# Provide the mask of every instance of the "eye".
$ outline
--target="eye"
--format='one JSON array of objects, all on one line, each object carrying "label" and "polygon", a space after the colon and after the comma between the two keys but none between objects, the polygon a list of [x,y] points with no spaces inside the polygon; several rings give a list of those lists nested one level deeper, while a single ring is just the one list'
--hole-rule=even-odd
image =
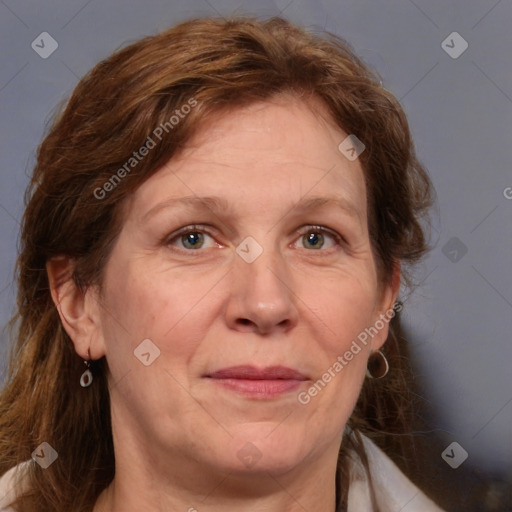
[{"label": "eye", "polygon": [[327,228],[320,226],[308,226],[306,229],[301,231],[301,235],[299,239],[296,243],[300,241],[302,248],[316,250],[325,249],[331,249],[339,245],[343,242],[343,238],[337,233]]},{"label": "eye", "polygon": [[189,232],[180,236],[180,241],[184,248],[191,249],[196,249],[201,248],[204,244],[205,234],[198,232]]},{"label": "eye", "polygon": [[197,226],[188,226],[173,234],[166,240],[166,245],[174,246],[183,250],[193,250],[204,249],[214,247],[216,243],[212,236],[206,232],[204,228]]}]

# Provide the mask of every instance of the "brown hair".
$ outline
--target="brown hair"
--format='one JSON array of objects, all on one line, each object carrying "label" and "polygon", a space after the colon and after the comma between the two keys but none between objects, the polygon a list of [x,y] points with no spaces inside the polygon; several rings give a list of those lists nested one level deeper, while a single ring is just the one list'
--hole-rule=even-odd
[{"label": "brown hair", "polygon": [[[102,269],[122,224],[121,204],[138,186],[179,151],[208,116],[290,92],[303,98],[320,98],[335,123],[349,134],[355,134],[367,147],[360,157],[367,185],[370,236],[382,282],[390,278],[396,263],[413,263],[423,255],[427,247],[419,220],[430,203],[430,182],[415,155],[406,118],[398,102],[340,38],[329,34],[317,36],[276,17],[262,22],[248,17],[227,20],[201,19],[184,22],[167,31],[131,44],[98,64],[78,84],[66,106],[39,147],[37,162],[27,194],[17,269],[18,287],[16,330],[7,383],[0,397],[0,474],[31,457],[32,450],[45,440],[58,450],[59,460],[43,471],[33,463],[29,471],[29,491],[16,502],[20,511],[91,510],[98,496],[113,478],[115,465],[111,430],[107,364],[104,358],[93,364],[94,384],[85,390],[77,384],[84,367],[63,327],[50,294],[45,262],[56,255],[67,255],[75,259],[73,279],[83,289],[92,284],[101,284]],[[349,424],[357,431],[367,433],[391,451],[397,452],[397,437],[377,433],[403,433],[411,427],[407,354],[403,338],[396,333],[397,318],[393,320],[385,350],[392,370],[380,383],[366,383]],[[354,452],[364,461],[365,454],[357,434],[343,443],[338,463],[338,509],[343,510],[349,481],[347,457]],[[113,177],[160,126],[167,126],[166,133],[145,157],[114,181]],[[168,121],[186,104],[194,107],[174,125]],[[108,193],[98,192],[109,181]]]}]

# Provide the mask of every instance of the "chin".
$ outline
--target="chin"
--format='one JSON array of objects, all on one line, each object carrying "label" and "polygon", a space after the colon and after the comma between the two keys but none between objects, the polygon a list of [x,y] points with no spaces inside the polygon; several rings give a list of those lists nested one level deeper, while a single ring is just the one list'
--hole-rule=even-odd
[{"label": "chin", "polygon": [[[311,443],[311,436],[307,439],[283,425],[273,423],[271,424],[260,424],[246,425],[236,433],[230,441],[228,450],[223,450],[224,457],[228,452],[231,456],[224,462],[230,466],[229,471],[244,473],[262,473],[283,474],[295,468],[303,461],[310,451],[308,447]],[[312,451],[314,446],[310,446]]]}]

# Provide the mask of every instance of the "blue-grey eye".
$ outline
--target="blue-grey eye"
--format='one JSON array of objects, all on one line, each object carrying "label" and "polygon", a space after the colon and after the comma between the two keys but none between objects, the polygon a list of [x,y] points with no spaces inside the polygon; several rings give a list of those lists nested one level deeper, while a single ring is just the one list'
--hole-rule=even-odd
[{"label": "blue-grey eye", "polygon": [[303,235],[303,241],[304,247],[314,249],[319,249],[323,247],[324,243],[324,235],[321,233],[315,232],[311,232]]},{"label": "blue-grey eye", "polygon": [[184,248],[191,249],[198,249],[202,247],[204,243],[204,234],[199,232],[189,232],[181,235],[181,242]]}]

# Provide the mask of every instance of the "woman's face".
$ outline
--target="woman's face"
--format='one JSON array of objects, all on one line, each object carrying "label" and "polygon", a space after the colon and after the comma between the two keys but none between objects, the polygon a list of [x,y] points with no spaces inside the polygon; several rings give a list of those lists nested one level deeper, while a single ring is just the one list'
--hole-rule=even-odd
[{"label": "woman's face", "polygon": [[348,135],[324,120],[322,105],[313,103],[311,109],[299,100],[288,98],[258,104],[226,114],[205,125],[183,152],[145,182],[125,206],[125,221],[105,269],[101,306],[96,321],[98,337],[110,369],[110,388],[117,461],[128,452],[159,466],[188,468],[192,465],[235,473],[270,471],[280,475],[302,464],[328,459],[334,468],[342,433],[360,391],[370,350],[379,348],[387,335],[386,325],[357,350],[353,343],[366,328],[373,326],[394,303],[394,290],[379,288],[367,225],[366,196],[362,169],[358,160],[350,161],[337,147]]}]

